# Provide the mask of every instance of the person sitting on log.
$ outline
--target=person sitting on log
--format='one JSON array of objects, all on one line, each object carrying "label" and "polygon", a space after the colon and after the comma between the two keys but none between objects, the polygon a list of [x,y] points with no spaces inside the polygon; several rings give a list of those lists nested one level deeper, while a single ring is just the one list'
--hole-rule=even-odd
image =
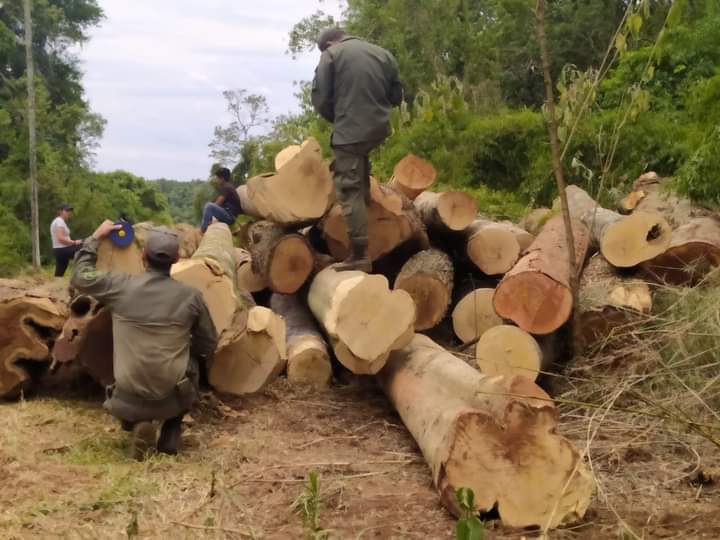
[{"label": "person sitting on log", "polygon": [[214,203],[210,202],[204,206],[201,228],[201,232],[204,234],[214,218],[218,221],[226,224],[230,226],[242,212],[242,208],[240,200],[235,188],[230,181],[231,173],[228,168],[222,167],[215,172],[216,188],[218,192],[218,197]]},{"label": "person sitting on log", "polygon": [[82,242],[81,240],[72,240],[70,237],[70,230],[67,225],[67,220],[71,217],[73,210],[73,206],[63,203],[58,208],[58,215],[51,223],[50,228],[53,251],[55,258],[55,277],[63,277],[70,262],[79,249]]},{"label": "person sitting on log", "polygon": [[370,184],[369,152],[381,144],[390,134],[390,112],[392,107],[401,105],[403,94],[402,85],[399,80],[396,60],[390,52],[380,47],[349,35],[339,28],[330,28],[323,31],[316,41],[322,54],[316,70],[312,88],[312,102],[315,109],[322,117],[333,124],[331,143],[335,157],[332,167],[336,192],[342,209],[351,242],[351,252],[346,260],[336,265],[337,270],[371,270],[371,261],[368,254],[368,204]]},{"label": "person sitting on log", "polygon": [[148,234],[142,251],[146,272],[140,275],[97,271],[97,252],[100,241],[119,227],[107,219],[84,243],[77,257],[71,283],[79,291],[94,298],[111,309],[114,341],[113,368],[115,383],[107,389],[107,399],[103,405],[111,414],[119,419],[124,430],[132,432],[130,448],[132,456],[140,460],[156,443],[156,432],[152,421],[162,421],[162,426],[156,449],[160,452],[175,455],[180,441],[182,418],[198,398],[199,361],[209,361],[215,349],[218,336],[201,291],[170,278],[170,268],[179,258],[178,237],[166,228],[152,228]]}]

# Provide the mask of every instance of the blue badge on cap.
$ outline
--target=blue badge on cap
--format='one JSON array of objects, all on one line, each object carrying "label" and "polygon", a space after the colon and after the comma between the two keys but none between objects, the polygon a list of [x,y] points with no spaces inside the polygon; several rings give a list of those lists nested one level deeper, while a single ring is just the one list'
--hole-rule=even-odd
[{"label": "blue badge on cap", "polygon": [[123,248],[127,247],[133,243],[135,236],[133,226],[128,221],[120,220],[115,222],[116,225],[122,225],[120,229],[112,231],[109,236],[112,243],[116,246]]}]

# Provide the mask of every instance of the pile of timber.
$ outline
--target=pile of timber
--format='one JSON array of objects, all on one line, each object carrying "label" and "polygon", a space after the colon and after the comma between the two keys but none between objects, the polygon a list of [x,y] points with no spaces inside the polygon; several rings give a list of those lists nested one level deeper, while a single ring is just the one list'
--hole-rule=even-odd
[{"label": "pile of timber", "polygon": [[[557,207],[532,210],[519,224],[479,215],[476,200],[462,191],[430,191],[439,174],[430,163],[412,154],[400,161],[387,184],[372,177],[368,197],[369,252],[374,272],[338,271],[333,265],[349,255],[350,242],[342,210],[335,197],[330,169],[313,139],[285,149],[276,156],[274,172],[254,177],[238,190],[245,213],[256,219],[234,231],[217,222],[202,236],[190,226],[174,226],[181,240],[181,260],[172,268],[172,277],[201,291],[219,335],[217,350],[205,367],[207,381],[217,392],[241,395],[258,392],[284,373],[291,384],[327,388],[337,370],[375,377],[418,444],[431,470],[440,498],[452,513],[459,514],[454,493],[460,487],[473,487],[480,511],[496,508],[503,522],[510,526],[551,528],[583,517],[594,487],[577,449],[558,433],[558,413],[549,397],[536,383],[544,372],[556,370],[562,333],[575,314],[582,347],[596,347],[652,312],[652,281],[695,285],[720,262],[720,218],[667,191],[665,181],[652,173],[641,176],[616,212],[603,207],[576,185],[567,188],[573,235],[569,239]],[[87,295],[61,301],[44,292],[16,294],[0,288],[0,321],[14,331],[0,339],[0,397],[14,397],[43,382],[35,372],[84,373],[103,386],[112,382],[112,312]],[[137,241],[125,251],[103,241],[98,262],[100,269],[138,274],[143,271],[142,242],[150,224],[135,225]],[[453,337],[446,344],[471,351],[472,362],[464,362],[418,331]],[[571,291],[573,266],[581,272],[579,293]],[[569,261],[568,241],[573,243],[576,261]]]}]

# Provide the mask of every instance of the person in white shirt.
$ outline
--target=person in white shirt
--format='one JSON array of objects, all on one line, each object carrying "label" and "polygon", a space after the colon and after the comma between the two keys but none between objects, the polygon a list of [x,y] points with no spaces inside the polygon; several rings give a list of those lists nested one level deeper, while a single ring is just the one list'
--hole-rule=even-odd
[{"label": "person in white shirt", "polygon": [[62,277],[75,254],[80,248],[82,244],[82,240],[72,240],[70,236],[70,230],[66,222],[72,216],[73,207],[67,204],[61,204],[58,208],[58,215],[51,223],[50,228],[53,251],[56,263],[55,268],[55,277]]}]

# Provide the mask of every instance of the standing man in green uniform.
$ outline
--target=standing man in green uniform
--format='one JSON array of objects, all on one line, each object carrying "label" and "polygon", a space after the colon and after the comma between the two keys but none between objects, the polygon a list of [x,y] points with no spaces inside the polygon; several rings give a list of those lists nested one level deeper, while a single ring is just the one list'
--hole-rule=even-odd
[{"label": "standing man in green uniform", "polygon": [[339,270],[371,270],[371,262],[367,250],[368,243],[367,204],[369,197],[370,164],[368,156],[371,150],[381,144],[390,134],[390,110],[402,103],[402,86],[399,80],[397,64],[392,54],[383,48],[346,34],[341,28],[331,28],[322,32],[318,39],[318,46],[322,54],[315,73],[312,90],[312,104],[320,115],[334,125],[331,143],[335,156],[333,166],[335,189],[343,211],[351,242],[351,255],[335,267]]},{"label": "standing man in green uniform", "polygon": [[96,264],[99,241],[119,227],[107,219],[83,245],[77,256],[71,283],[78,291],[93,297],[111,309],[114,347],[113,356],[114,385],[108,389],[108,398],[103,407],[120,420],[124,430],[131,431],[131,451],[134,457],[141,458],[157,443],[153,421],[162,421],[162,427],[156,450],[168,454],[177,454],[180,439],[182,418],[198,398],[199,360],[210,360],[216,346],[217,334],[200,291],[170,278],[170,268],[179,258],[178,236],[164,228],[152,229],[146,239],[143,252],[146,273],[135,276],[119,273],[97,271]]}]

